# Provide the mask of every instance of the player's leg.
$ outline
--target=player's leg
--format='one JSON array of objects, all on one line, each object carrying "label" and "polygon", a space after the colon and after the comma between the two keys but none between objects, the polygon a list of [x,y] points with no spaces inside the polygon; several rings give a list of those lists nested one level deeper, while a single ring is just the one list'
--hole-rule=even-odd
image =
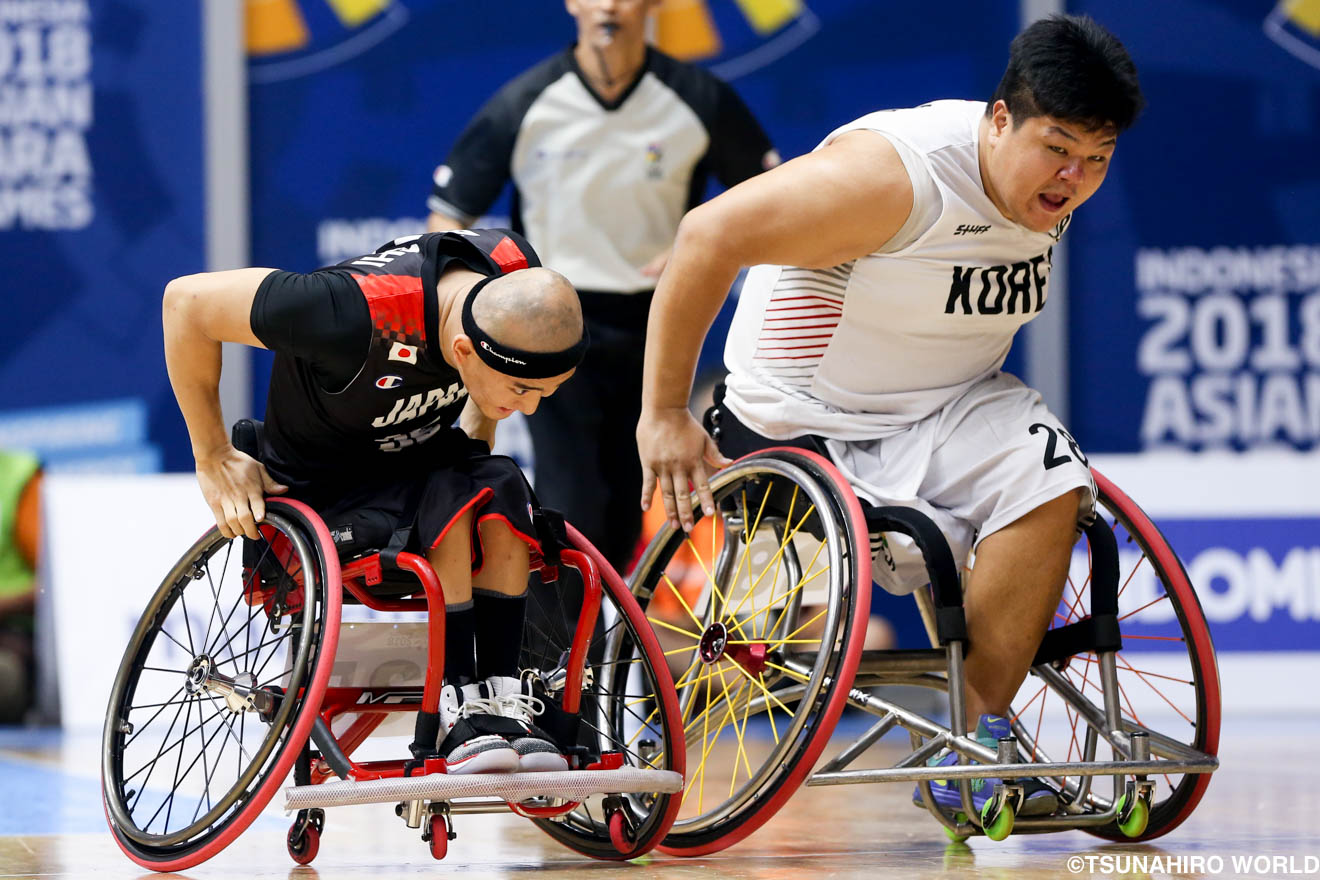
[{"label": "player's leg", "polygon": [[481,519],[478,526],[482,563],[480,568],[473,576],[473,609],[475,613],[476,680],[487,680],[493,677],[519,678],[518,662],[525,620],[528,589],[529,547],[502,518],[488,517]]},{"label": "player's leg", "polygon": [[478,682],[474,649],[476,618],[473,596],[473,512],[470,505],[450,521],[425,554],[442,585],[445,597],[445,682],[440,699],[441,728],[438,749],[447,761],[450,773],[507,772],[518,769],[517,755],[503,736],[487,727],[482,716],[497,715]]},{"label": "player's leg", "polygon": [[[930,463],[918,494],[965,531],[950,543],[964,562],[969,545],[976,552],[963,597],[970,641],[965,666],[967,732],[992,749],[1000,737],[1010,735],[1009,708],[1059,604],[1080,522],[1094,515],[1095,486],[1084,454],[1036,393],[1011,376],[1002,373],[975,386],[940,415]],[[1028,816],[1052,812],[1058,805],[1053,789],[1033,780],[1022,780],[1026,800],[1019,813]],[[956,786],[949,788],[950,800],[958,802]],[[984,785],[986,795],[994,786]]]},{"label": "player's leg", "polygon": [[1058,607],[1077,534],[1078,513],[1084,490],[1073,489],[1039,506],[981,541],[964,597],[964,604],[971,647],[966,663],[968,719],[987,714],[1006,716],[1011,699],[1025,678],[1040,641]]},{"label": "player's leg", "polygon": [[478,527],[481,544],[482,566],[474,576],[474,609],[476,613],[476,651],[479,686],[500,715],[518,724],[522,732],[505,735],[519,758],[519,771],[567,770],[569,765],[553,738],[534,724],[534,719],[545,711],[544,703],[532,693],[530,681],[523,678],[519,666],[528,594],[529,545],[503,517],[483,517]]},{"label": "player's leg", "polygon": [[492,456],[475,458],[464,466],[464,473],[490,493],[476,513],[475,569],[472,573],[472,609],[474,616],[476,688],[493,713],[501,717],[509,727],[503,734],[517,755],[519,771],[567,770],[569,765],[560,748],[533,721],[546,710],[542,701],[531,692],[530,681],[523,678],[519,663],[525,626],[531,549],[538,546],[529,509],[532,499],[521,473],[509,458]]}]

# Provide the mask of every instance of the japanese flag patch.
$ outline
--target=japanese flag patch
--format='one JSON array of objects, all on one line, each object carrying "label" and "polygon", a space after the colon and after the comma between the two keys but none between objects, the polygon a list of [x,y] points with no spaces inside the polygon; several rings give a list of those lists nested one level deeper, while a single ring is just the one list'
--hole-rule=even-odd
[{"label": "japanese flag patch", "polygon": [[399,361],[417,365],[417,347],[397,342],[392,343],[388,359],[392,361]]}]

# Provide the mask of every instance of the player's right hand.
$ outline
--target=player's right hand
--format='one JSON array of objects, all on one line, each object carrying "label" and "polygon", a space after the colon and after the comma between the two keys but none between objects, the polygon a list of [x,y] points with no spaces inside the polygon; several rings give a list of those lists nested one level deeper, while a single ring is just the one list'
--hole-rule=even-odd
[{"label": "player's right hand", "polygon": [[648,510],[658,483],[666,517],[675,528],[691,531],[694,524],[692,508],[688,500],[693,486],[696,490],[703,512],[709,516],[715,511],[713,496],[709,484],[709,474],[732,462],[721,454],[713,439],[705,432],[686,407],[662,410],[643,410],[636,433],[643,474],[641,508]]},{"label": "player's right hand", "polygon": [[259,538],[256,524],[265,519],[265,495],[286,493],[287,487],[275,481],[260,462],[235,448],[231,444],[227,445],[213,455],[197,459],[197,478],[203,495],[214,516],[219,530],[228,539],[241,534],[253,539]]}]

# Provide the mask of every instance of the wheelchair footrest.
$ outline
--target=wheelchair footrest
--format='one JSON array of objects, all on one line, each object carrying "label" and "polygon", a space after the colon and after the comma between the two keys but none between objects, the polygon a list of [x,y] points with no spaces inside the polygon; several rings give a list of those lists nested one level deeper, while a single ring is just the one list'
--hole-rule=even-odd
[{"label": "wheelchair footrest", "polygon": [[443,801],[473,797],[494,797],[513,803],[537,797],[554,797],[578,802],[594,794],[636,792],[676,793],[683,789],[684,779],[678,772],[625,767],[611,770],[579,770],[515,773],[443,774],[358,781],[349,780],[313,785],[292,786],[285,788],[285,810],[370,803],[422,800]]}]

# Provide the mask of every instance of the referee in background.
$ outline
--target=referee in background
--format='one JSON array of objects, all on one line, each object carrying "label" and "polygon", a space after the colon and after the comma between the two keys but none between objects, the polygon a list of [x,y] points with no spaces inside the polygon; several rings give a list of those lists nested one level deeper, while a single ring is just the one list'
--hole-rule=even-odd
[{"label": "referee in background", "polygon": [[634,431],[639,417],[646,324],[651,296],[684,213],[700,202],[711,174],[727,188],[779,163],[766,133],[733,89],[702,68],[680,62],[646,44],[647,20],[662,0],[565,0],[577,28],[577,42],[506,83],[473,117],[434,176],[428,230],[438,231],[469,226],[493,204],[508,181],[513,180],[512,225],[538,250],[544,265],[565,275],[579,291],[592,344],[572,383],[544,401],[529,422],[536,463],[536,493],[543,504],[563,512],[622,574],[630,567],[642,529],[636,492],[641,476]]}]

